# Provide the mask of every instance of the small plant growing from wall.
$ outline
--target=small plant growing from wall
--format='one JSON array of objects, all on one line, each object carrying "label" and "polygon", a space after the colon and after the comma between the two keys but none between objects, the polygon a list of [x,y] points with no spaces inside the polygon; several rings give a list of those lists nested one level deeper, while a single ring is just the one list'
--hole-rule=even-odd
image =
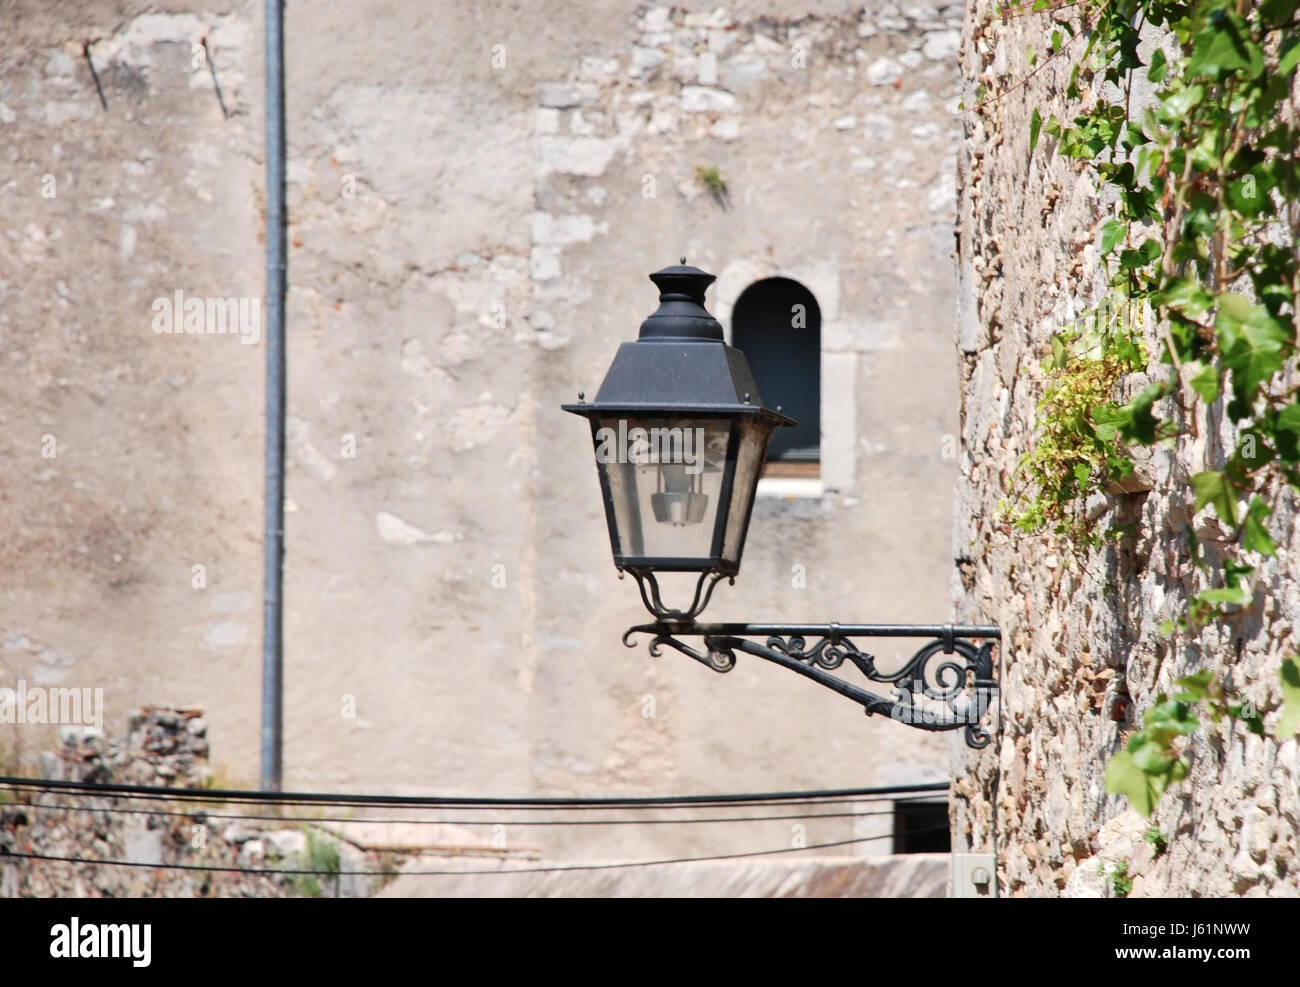
[{"label": "small plant growing from wall", "polygon": [[310,827],[306,831],[307,846],[296,868],[311,871],[315,873],[290,875],[289,886],[294,895],[300,897],[317,898],[321,897],[324,887],[321,880],[322,875],[333,876],[333,883],[336,889],[341,865],[338,845],[335,841]]},{"label": "small plant growing from wall", "polygon": [[1106,880],[1113,895],[1118,898],[1125,898],[1132,892],[1133,880],[1128,873],[1128,866],[1126,862],[1120,862],[1114,866]]},{"label": "small plant growing from wall", "polygon": [[1123,481],[1134,470],[1121,442],[1121,429],[1133,425],[1135,416],[1150,417],[1150,403],[1132,409],[1117,401],[1117,389],[1126,376],[1144,368],[1148,357],[1139,335],[1140,327],[1129,324],[1121,311],[1115,323],[1101,311],[1087,314],[1080,328],[1053,337],[1050,354],[1041,366],[1048,382],[1038,406],[1039,424],[1032,449],[1018,462],[1012,495],[1000,504],[1000,514],[1023,533],[1051,530],[1063,543],[1079,550],[1103,544],[1102,528],[1084,511],[1087,497],[1104,490],[1107,483]]},{"label": "small plant growing from wall", "polygon": [[1164,855],[1168,851],[1169,841],[1168,836],[1156,826],[1152,826],[1144,833],[1144,840],[1153,848],[1154,856],[1158,858]]},{"label": "small plant growing from wall", "polygon": [[696,182],[710,195],[719,206],[725,209],[730,207],[730,200],[728,186],[716,165],[700,165],[695,168],[694,174]]}]

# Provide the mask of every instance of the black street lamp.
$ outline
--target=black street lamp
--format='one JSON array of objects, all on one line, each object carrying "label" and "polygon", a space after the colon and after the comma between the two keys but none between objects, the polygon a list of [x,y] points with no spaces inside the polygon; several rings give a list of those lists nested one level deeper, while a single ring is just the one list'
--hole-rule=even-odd
[{"label": "black street lamp", "polygon": [[[638,341],[621,345],[594,401],[565,405],[564,409],[589,419],[616,568],[634,574],[650,612],[662,619],[690,620],[703,609],[717,580],[737,574],[754,497],[773,427],[794,425],[794,420],[763,406],[744,354],[724,344],[721,324],[703,307],[704,293],[714,276],[684,264],[668,267],[649,276],[660,290],[660,307],[642,323]],[[694,603],[683,612],[662,607],[655,571],[700,572]]]},{"label": "black street lamp", "polygon": [[[622,343],[594,400],[562,407],[589,420],[615,566],[635,577],[644,603],[657,622],[630,628],[623,639],[630,648],[635,632],[651,633],[650,654],[657,655],[665,644],[722,673],[732,669],[737,650],[786,667],[860,703],[868,715],[880,713],[925,730],[965,729],[967,744],[980,749],[991,740],[981,721],[997,691],[992,672],[992,640],[1001,637],[997,627],[938,625],[862,625],[696,624],[720,578],[733,580],[739,569],[756,490],[773,428],[797,424],[780,411],[765,408],[743,353],[725,344],[721,326],[704,307],[704,294],[715,277],[684,263],[649,275],[660,291],[660,307],[642,323],[637,342]],[[933,638],[898,670],[883,673],[850,639],[882,636]],[[662,602],[655,572],[700,572],[693,600],[685,609],[668,609]],[[892,685],[894,699],[880,697],[829,673],[847,660],[870,681]],[[680,637],[702,637],[705,652],[688,646]]]}]

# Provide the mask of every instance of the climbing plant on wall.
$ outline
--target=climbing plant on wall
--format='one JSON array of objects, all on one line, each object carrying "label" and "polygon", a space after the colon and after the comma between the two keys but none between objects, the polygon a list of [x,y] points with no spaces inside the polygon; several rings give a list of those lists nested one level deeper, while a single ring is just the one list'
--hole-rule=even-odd
[{"label": "climbing plant on wall", "polygon": [[[1133,471],[1131,448],[1163,442],[1191,443],[1201,422],[1231,421],[1237,444],[1190,476],[1189,496],[1201,521],[1185,529],[1202,583],[1165,634],[1194,633],[1210,621],[1228,621],[1257,602],[1251,575],[1278,549],[1267,525],[1278,497],[1300,487],[1300,390],[1293,378],[1300,337],[1300,165],[1300,100],[1296,78],[1300,59],[1300,0],[1095,0],[1025,3],[1006,6],[1001,15],[1052,17],[1049,59],[1071,66],[1066,94],[1072,116],[1033,110],[1028,141],[1032,153],[1049,137],[1055,153],[1081,162],[1111,194],[1113,213],[1099,226],[1099,246],[1112,292],[1108,305],[1129,315],[1119,328],[1095,325],[1058,336],[1044,368],[1048,378],[1034,442],[1019,471],[1023,488],[1008,510],[1022,531],[1050,530],[1087,548],[1100,537],[1083,510],[1084,500]],[[1216,721],[1229,716],[1262,736],[1263,722],[1250,704],[1226,694],[1220,679],[1207,671],[1181,679],[1173,696],[1161,695],[1107,769],[1107,791],[1124,794],[1147,816],[1164,790],[1190,769],[1181,740],[1199,728],[1198,712]],[[1275,732],[1283,740],[1300,729],[1300,663],[1292,657],[1280,669],[1284,708]],[[1124,400],[1117,392],[1126,373],[1154,369],[1150,385]],[[1154,313],[1152,364],[1147,367],[1138,313]],[[1134,101],[1135,84],[1149,91]]]}]

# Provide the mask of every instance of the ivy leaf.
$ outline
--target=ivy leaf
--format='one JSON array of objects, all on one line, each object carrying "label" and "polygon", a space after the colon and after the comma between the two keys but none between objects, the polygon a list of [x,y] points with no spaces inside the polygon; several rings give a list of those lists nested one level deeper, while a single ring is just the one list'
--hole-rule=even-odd
[{"label": "ivy leaf", "polygon": [[1145,445],[1152,445],[1161,437],[1160,422],[1151,411],[1154,403],[1167,395],[1169,386],[1163,382],[1150,385],[1135,397],[1128,405],[1121,409],[1116,421],[1121,436],[1126,440],[1139,442]]},{"label": "ivy leaf", "polygon": [[1246,587],[1238,585],[1234,587],[1230,586],[1204,591],[1196,595],[1195,599],[1202,603],[1213,606],[1225,605],[1246,606],[1251,602],[1252,596]]},{"label": "ivy leaf", "polygon": [[1205,90],[1201,85],[1193,85],[1185,88],[1165,99],[1161,104],[1162,114],[1172,121],[1182,121],[1197,104],[1204,98]]},{"label": "ivy leaf", "polygon": [[1214,297],[1197,283],[1185,278],[1173,277],[1168,280],[1159,295],[1160,302],[1168,308],[1181,313],[1188,318],[1195,320],[1205,315],[1214,301]]},{"label": "ivy leaf", "polygon": [[1253,218],[1273,212],[1273,200],[1269,193],[1276,184],[1270,166],[1258,165],[1246,172],[1241,178],[1225,183],[1224,191],[1226,200],[1231,207],[1245,218]]},{"label": "ivy leaf", "polygon": [[1264,0],[1260,5],[1260,13],[1265,22],[1276,27],[1281,27],[1285,25],[1292,19],[1298,4],[1298,0]]},{"label": "ivy leaf", "polygon": [[1216,368],[1212,365],[1206,364],[1202,365],[1197,360],[1186,366],[1193,371],[1189,379],[1189,384],[1207,405],[1217,401],[1220,395],[1220,377]]},{"label": "ivy leaf", "polygon": [[1066,363],[1070,363],[1070,348],[1063,337],[1059,336],[1052,336],[1052,360],[1059,367],[1065,367]]},{"label": "ivy leaf", "polygon": [[1109,255],[1118,243],[1124,239],[1127,233],[1127,226],[1118,219],[1111,219],[1102,225],[1100,249],[1103,258]]},{"label": "ivy leaf", "polygon": [[1224,560],[1223,567],[1226,585],[1230,587],[1242,586],[1244,580],[1252,574],[1254,570],[1253,566],[1229,558]]},{"label": "ivy leaf", "polygon": [[1148,80],[1157,84],[1163,82],[1167,74],[1168,69],[1166,57],[1162,49],[1156,48],[1152,56],[1148,73]]},{"label": "ivy leaf", "polygon": [[1160,257],[1162,249],[1159,243],[1153,239],[1147,238],[1137,249],[1127,249],[1121,252],[1120,263],[1122,269],[1139,269],[1147,266]]},{"label": "ivy leaf", "polygon": [[1042,119],[1039,110],[1035,107],[1032,113],[1030,125],[1030,142],[1029,146],[1031,154],[1036,147],[1038,140],[1042,123]]},{"label": "ivy leaf", "polygon": [[1188,776],[1190,768],[1188,760],[1184,757],[1180,757],[1171,764],[1166,780],[1166,785],[1171,781],[1180,781]]},{"label": "ivy leaf", "polygon": [[1135,371],[1144,368],[1147,362],[1145,353],[1136,340],[1122,332],[1114,342],[1115,356],[1131,370]]},{"label": "ivy leaf", "polygon": [[1199,139],[1191,147],[1191,158],[1195,169],[1204,172],[1217,171],[1220,165],[1221,143],[1224,136],[1216,129],[1211,129],[1203,132]]},{"label": "ivy leaf", "polygon": [[[1300,436],[1293,432],[1279,429],[1274,435],[1274,442],[1276,447],[1278,459],[1285,463],[1291,464],[1300,462]],[[1283,465],[1282,469],[1292,486],[1300,491],[1300,474],[1296,474],[1294,469]],[[1295,479],[1291,479],[1294,475]]]},{"label": "ivy leaf", "polygon": [[1140,38],[1137,31],[1127,31],[1120,37],[1120,56],[1115,67],[1121,72],[1127,72],[1138,68],[1142,66],[1137,50]]},{"label": "ivy leaf", "polygon": [[1280,670],[1283,704],[1283,711],[1278,723],[1276,733],[1279,740],[1285,741],[1295,735],[1300,728],[1300,660],[1293,657],[1283,661]]},{"label": "ivy leaf", "polygon": [[1191,477],[1190,481],[1196,494],[1196,512],[1202,510],[1207,504],[1213,505],[1220,520],[1234,528],[1238,523],[1237,506],[1235,491],[1225,474],[1221,472],[1210,471],[1196,474]]},{"label": "ivy leaf", "polygon": [[1044,370],[1050,373],[1055,371],[1064,370],[1068,364],[1069,352],[1067,341],[1060,335],[1052,335],[1049,342],[1050,348],[1050,355],[1044,360]]},{"label": "ivy leaf", "polygon": [[1195,37],[1192,54],[1188,61],[1185,72],[1187,78],[1195,78],[1199,76],[1216,76],[1220,71],[1250,68],[1251,61],[1245,44],[1237,27],[1231,20],[1224,18],[1220,23],[1207,25]]},{"label": "ivy leaf", "polygon": [[1284,40],[1280,48],[1280,55],[1276,72],[1277,77],[1284,78],[1294,71],[1300,62],[1300,37],[1292,36]]},{"label": "ivy leaf", "polygon": [[1221,324],[1238,330],[1250,317],[1251,302],[1249,298],[1238,293],[1225,292],[1217,297],[1218,313],[1218,320],[1216,325]]},{"label": "ivy leaf", "polygon": [[1135,810],[1145,817],[1150,817],[1166,785],[1161,775],[1153,776],[1143,771],[1135,761],[1132,754],[1125,750],[1116,753],[1108,762],[1105,775],[1107,793],[1124,795]]},{"label": "ivy leaf", "polygon": [[1179,679],[1173,684],[1183,690],[1174,698],[1183,702],[1195,702],[1204,699],[1209,693],[1210,685],[1214,679],[1214,672],[1208,669],[1204,669]]},{"label": "ivy leaf", "polygon": [[[1199,722],[1187,703],[1174,699],[1167,699],[1163,694],[1157,697],[1157,702],[1146,712],[1142,735],[1149,742],[1154,742],[1166,747],[1176,736],[1189,735],[1199,728]],[[1131,741],[1128,749],[1132,750],[1134,745]]]},{"label": "ivy leaf", "polygon": [[1174,756],[1172,750],[1139,734],[1134,737],[1143,737],[1143,741],[1135,745],[1131,743],[1127,752],[1136,767],[1148,776],[1155,775],[1161,775],[1169,768]]},{"label": "ivy leaf", "polygon": [[1281,460],[1292,463],[1300,461],[1300,403],[1293,403],[1277,414],[1275,421],[1276,430],[1273,436],[1278,456]]},{"label": "ivy leaf", "polygon": [[1267,529],[1266,520],[1273,510],[1258,496],[1254,496],[1250,504],[1246,516],[1242,540],[1242,547],[1249,551],[1256,551],[1266,556],[1275,556],[1276,546]]},{"label": "ivy leaf", "polygon": [[1090,409],[1089,416],[1092,420],[1094,433],[1097,439],[1104,443],[1112,443],[1119,437],[1121,425],[1131,417],[1125,408],[1118,407],[1108,402]]},{"label": "ivy leaf", "polygon": [[1225,466],[1225,471],[1240,488],[1250,487],[1249,476],[1272,462],[1275,452],[1266,441],[1266,436],[1256,428],[1242,429],[1238,439],[1237,450]]},{"label": "ivy leaf", "polygon": [[1217,203],[1206,195],[1197,193],[1192,196],[1193,207],[1188,211],[1185,223],[1185,233],[1199,237],[1212,237],[1216,230]]},{"label": "ivy leaf", "polygon": [[1270,314],[1264,306],[1252,304],[1244,295],[1226,292],[1219,296],[1215,327],[1225,365],[1233,370],[1233,387],[1238,401],[1251,406],[1258,386],[1267,381],[1281,368],[1284,358],[1283,347],[1290,341],[1290,332],[1283,321]]},{"label": "ivy leaf", "polygon": [[1138,270],[1146,266],[1148,262],[1144,258],[1139,250],[1129,248],[1121,251],[1120,258],[1120,269],[1127,271],[1133,271]]},{"label": "ivy leaf", "polygon": [[1227,714],[1245,725],[1250,732],[1262,737],[1266,736],[1262,719],[1249,700],[1244,701],[1227,707]]},{"label": "ivy leaf", "polygon": [[1300,435],[1300,401],[1287,406],[1277,417],[1277,428]]}]

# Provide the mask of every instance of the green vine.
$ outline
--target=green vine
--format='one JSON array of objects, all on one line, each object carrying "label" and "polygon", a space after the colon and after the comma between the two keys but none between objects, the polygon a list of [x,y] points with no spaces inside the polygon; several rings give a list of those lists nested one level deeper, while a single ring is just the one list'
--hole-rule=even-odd
[{"label": "green vine", "polygon": [[1261,737],[1266,735],[1262,720],[1250,699],[1229,698],[1221,680],[1210,670],[1202,670],[1174,682],[1180,691],[1172,697],[1160,694],[1151,708],[1146,711],[1143,728],[1132,734],[1125,749],[1115,754],[1106,767],[1107,792],[1126,795],[1134,808],[1146,816],[1151,815],[1160,796],[1170,783],[1180,780],[1187,775],[1190,765],[1182,749],[1183,741],[1201,726],[1193,708],[1203,703],[1212,722],[1217,723],[1228,717],[1244,723],[1249,730]]},{"label": "green vine", "polygon": [[[1300,259],[1296,251],[1300,221],[1300,109],[1294,96],[1300,56],[1299,0],[1089,0],[1054,3],[1037,0],[1028,11],[1003,10],[1004,18],[1042,12],[1056,17],[1049,53],[1032,72],[1086,40],[1069,76],[1065,95],[1081,109],[1066,121],[1033,110],[1028,141],[1032,154],[1044,135],[1055,141],[1055,152],[1091,169],[1116,200],[1113,215],[1099,227],[1099,247],[1115,296],[1127,310],[1149,308],[1158,325],[1159,363],[1148,369],[1129,325],[1108,342],[1067,333],[1054,341],[1033,449],[1018,470],[1035,493],[1021,496],[1011,516],[1022,531],[1049,530],[1086,548],[1098,542],[1082,511],[1084,499],[1133,468],[1127,449],[1167,440],[1187,446],[1198,437],[1198,407],[1214,431],[1220,416],[1234,424],[1239,440],[1218,459],[1211,434],[1204,468],[1189,478],[1195,515],[1204,515],[1201,534],[1187,525],[1192,557],[1206,580],[1179,618],[1162,627],[1163,633],[1195,632],[1210,621],[1230,621],[1257,601],[1252,577],[1261,560],[1277,554],[1267,523],[1280,490],[1300,488],[1300,390],[1291,382],[1300,334]],[[1248,703],[1229,699],[1211,672],[1181,678],[1174,697],[1160,696],[1124,749],[1107,766],[1107,791],[1125,794],[1136,809],[1150,816],[1162,792],[1190,770],[1182,746],[1199,725],[1198,709],[1217,722],[1227,716],[1263,735],[1263,724]],[[1281,667],[1283,711],[1275,734],[1285,740],[1300,728],[1300,664],[1289,658]],[[1124,375],[1144,369],[1161,379],[1121,405],[1117,393]],[[1133,106],[1134,80],[1154,90],[1141,108]]]},{"label": "green vine", "polygon": [[[1134,427],[1132,409],[1115,401],[1117,389],[1128,375],[1146,368],[1148,356],[1139,334],[1130,324],[1113,325],[1104,311],[1088,313],[1087,326],[1053,336],[1050,355],[1041,364],[1048,381],[1037,408],[1039,424],[1032,449],[1021,457],[1016,470],[1016,501],[1004,500],[1000,512],[1025,534],[1049,529],[1066,544],[1098,548],[1104,539],[1097,525],[1089,519],[1083,507],[1088,497],[1105,489],[1108,482],[1121,482],[1133,472],[1133,463],[1120,444],[1121,431]],[[1149,409],[1139,413],[1149,417]]]}]

